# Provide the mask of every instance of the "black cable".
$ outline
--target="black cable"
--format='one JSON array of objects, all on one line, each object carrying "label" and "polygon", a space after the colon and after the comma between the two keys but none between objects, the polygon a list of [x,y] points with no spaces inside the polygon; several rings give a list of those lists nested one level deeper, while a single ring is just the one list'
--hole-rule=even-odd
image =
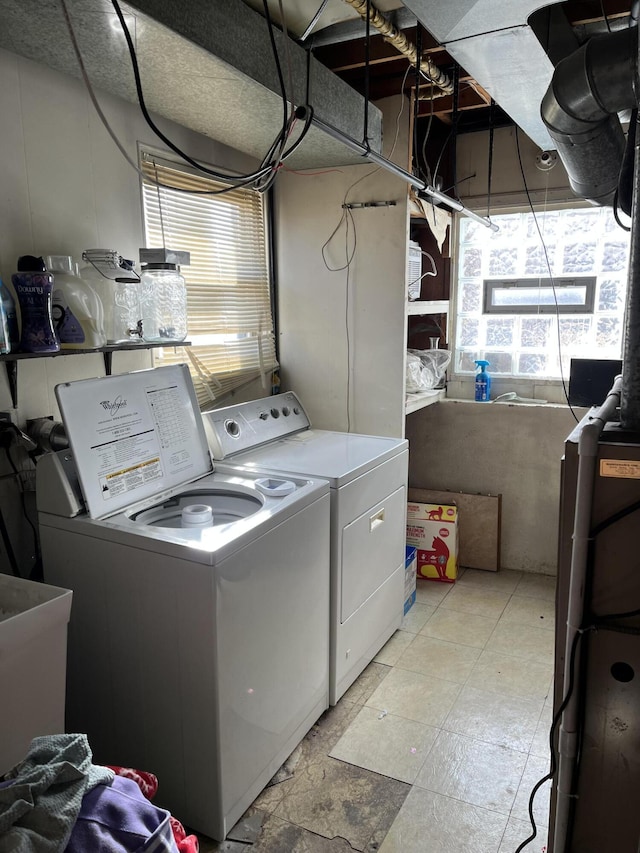
[{"label": "black cable", "polygon": [[13,576],[20,577],[18,565],[8,531],[2,510],[0,508],[0,533]]},{"label": "black cable", "polygon": [[457,185],[457,160],[456,151],[457,131],[459,120],[459,66],[455,65],[453,75],[454,81],[453,104],[453,123],[452,127],[453,141],[453,156],[451,160],[452,180],[454,197],[458,198]]},{"label": "black cable", "polygon": [[529,205],[540,240],[545,258],[547,269],[549,273],[556,309],[556,315],[558,334],[558,349],[560,374],[564,395],[568,406],[576,422],[579,423],[579,419],[576,414],[570,402],[563,369],[562,360],[562,350],[560,334],[560,312],[556,294],[555,279],[553,275],[547,249],[533,204],[529,190],[521,154],[519,139],[519,130],[517,124],[515,127],[515,136],[519,165],[525,191]]},{"label": "black cable", "polygon": [[493,98],[491,98],[489,113],[489,146],[488,169],[487,203],[487,219],[490,219],[491,205],[492,171],[494,147],[494,124],[493,120],[494,104]]},{"label": "black cable", "polygon": [[608,17],[605,11],[604,6],[604,0],[600,0],[600,6],[604,20],[605,23],[607,28],[608,33],[611,33],[611,28]]},{"label": "black cable", "polygon": [[[278,78],[283,106],[283,124],[279,135],[285,134],[289,119],[288,114],[288,105],[285,82],[275,40],[274,26],[271,18],[268,4],[268,0],[263,0],[263,7],[268,27],[268,31]],[[290,93],[292,99],[294,93]]]},{"label": "black cable", "polygon": [[425,169],[424,174],[429,185],[433,184],[432,174],[427,160],[426,151],[427,142],[430,135],[434,114],[434,94],[432,88],[430,102],[430,114],[426,130],[424,134],[421,152],[422,154],[422,161],[424,164]]},{"label": "black cable", "polygon": [[416,46],[417,60],[415,68],[415,93],[413,101],[413,151],[416,152],[415,161],[415,174],[419,175],[420,171],[419,162],[418,129],[418,121],[420,100],[419,99],[419,90],[421,74],[420,64],[422,49],[422,29],[418,23],[416,38]]},{"label": "black cable", "polygon": [[[131,36],[119,4],[117,0],[111,0],[112,4],[120,23],[130,55],[139,105],[145,120],[154,133],[173,151],[199,171],[226,182],[232,183],[251,182],[269,173],[271,166],[266,167],[262,166],[257,172],[240,177],[218,172],[203,166],[180,149],[161,131],[153,121],[147,109],[141,82],[137,57]],[[280,131],[279,137],[286,132],[285,126]]]},{"label": "black cable", "polygon": [[530,794],[528,808],[529,817],[532,829],[532,833],[517,848],[513,853],[519,853],[537,837],[537,827],[533,811],[533,806],[536,794],[541,787],[555,775],[557,768],[557,762],[555,744],[555,734],[563,713],[569,702],[575,687],[575,660],[579,641],[590,628],[586,628],[577,630],[574,636],[570,653],[569,668],[569,684],[564,698],[553,719],[549,734],[550,756],[550,771],[535,784]]},{"label": "black cable", "polygon": [[22,510],[23,514],[33,533],[34,548],[35,554],[35,561],[30,576],[32,579],[39,574],[41,562],[38,533],[36,528],[29,516],[27,509],[24,490],[21,485],[21,474],[14,462],[11,456],[9,445],[3,445],[7,459],[17,478],[20,492]]},{"label": "black cable", "polygon": [[365,55],[365,82],[364,103],[364,125],[363,144],[369,153],[370,145],[368,134],[368,118],[370,86],[370,22],[371,0],[366,0]]},{"label": "black cable", "polygon": [[627,232],[631,232],[631,228],[623,224],[619,217],[619,189],[620,188],[616,187],[614,194],[612,209],[613,215],[616,222],[618,226]]}]

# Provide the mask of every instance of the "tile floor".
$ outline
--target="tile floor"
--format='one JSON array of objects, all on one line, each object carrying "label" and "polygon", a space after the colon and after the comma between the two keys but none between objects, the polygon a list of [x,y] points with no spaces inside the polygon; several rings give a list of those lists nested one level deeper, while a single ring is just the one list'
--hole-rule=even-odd
[{"label": "tile floor", "polygon": [[[348,853],[512,853],[529,834],[528,799],[532,786],[548,771],[548,732],[551,722],[555,579],[509,571],[495,573],[465,570],[454,586],[425,581],[418,583],[417,600],[398,630],[336,706],[325,713],[222,845],[202,837],[201,853]],[[544,852],[549,809],[549,782],[539,791],[534,812],[540,835],[526,849],[528,853]]]}]

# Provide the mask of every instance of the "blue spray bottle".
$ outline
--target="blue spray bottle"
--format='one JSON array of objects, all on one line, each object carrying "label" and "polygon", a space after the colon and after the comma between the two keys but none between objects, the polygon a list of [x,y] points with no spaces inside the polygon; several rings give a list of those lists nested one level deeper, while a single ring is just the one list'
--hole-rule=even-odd
[{"label": "blue spray bottle", "polygon": [[475,401],[490,401],[491,378],[485,369],[491,362],[484,360],[475,360],[475,364],[479,366],[479,369],[475,377]]}]

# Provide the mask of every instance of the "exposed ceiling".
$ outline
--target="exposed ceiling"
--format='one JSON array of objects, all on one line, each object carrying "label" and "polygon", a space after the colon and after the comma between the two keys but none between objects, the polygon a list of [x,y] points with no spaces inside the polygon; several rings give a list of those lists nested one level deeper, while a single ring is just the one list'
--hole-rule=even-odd
[{"label": "exposed ceiling", "polygon": [[[628,25],[632,0],[573,0],[553,4],[540,0],[406,0],[370,0],[414,45],[420,45],[424,64],[428,59],[455,81],[455,92],[447,94],[423,80],[419,83],[418,119],[428,119],[432,115],[444,124],[455,124],[457,133],[517,122],[541,148],[553,147],[539,116],[540,104],[558,60],[592,36]],[[282,24],[279,8],[283,9],[287,29],[298,39],[307,34],[304,43],[321,62],[363,95],[368,91],[371,101],[397,93],[402,89],[408,96],[415,92],[416,74],[402,55],[371,26],[368,65],[366,59],[365,22],[348,0],[270,0],[273,16]],[[263,10],[263,0],[244,0],[258,11]],[[315,20],[311,33],[308,27]]]},{"label": "exposed ceiling", "polygon": [[[364,127],[363,95],[373,102],[402,91],[414,100],[418,141],[428,126],[434,137],[457,134],[515,122],[542,149],[554,147],[540,118],[540,105],[556,64],[592,35],[628,26],[633,0],[575,0],[547,5],[539,0],[369,0],[406,44],[420,55],[420,78],[406,57],[371,27],[368,51],[364,20],[368,0],[267,0],[272,18],[292,36],[287,40],[278,29],[274,36],[290,78],[295,104],[306,103],[308,83],[316,118],[354,140],[368,140],[373,152],[381,149],[381,114],[373,105],[368,111],[368,128]],[[282,111],[279,86],[261,0],[127,0],[121,4],[135,40],[147,102],[151,110],[258,158],[262,156],[279,130]],[[79,78],[80,74],[63,16],[61,0],[0,0],[0,46]],[[132,101],[137,101],[128,53],[110,0],[66,0],[89,75],[95,86]],[[362,155],[328,135],[318,123],[289,162],[293,168],[362,162]],[[448,81],[444,91],[427,80],[427,72]]]}]

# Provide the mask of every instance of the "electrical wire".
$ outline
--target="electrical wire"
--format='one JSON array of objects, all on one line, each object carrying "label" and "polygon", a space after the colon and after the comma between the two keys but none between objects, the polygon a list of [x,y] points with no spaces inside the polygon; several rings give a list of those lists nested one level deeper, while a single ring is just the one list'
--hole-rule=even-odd
[{"label": "electrical wire", "polygon": [[528,809],[532,832],[517,848],[513,853],[521,853],[537,836],[537,827],[533,811],[536,794],[545,783],[553,778],[557,769],[557,759],[555,745],[555,734],[565,709],[569,703],[575,687],[575,661],[579,643],[586,631],[593,630],[592,626],[577,630],[574,636],[570,653],[569,670],[569,682],[565,696],[553,719],[549,734],[550,758],[550,771],[541,778],[533,787],[529,798]]},{"label": "electrical wire", "polygon": [[[87,73],[74,30],[68,11],[65,0],[60,0],[65,21],[80,70],[82,78],[93,106],[102,124],[127,163],[148,183],[155,183],[152,179],[141,170],[135,161],[131,158],[111,127],[98,101]],[[236,182],[233,187],[228,187],[218,190],[187,190],[160,183],[158,186],[186,194],[195,195],[219,195],[240,187],[250,185],[253,180],[242,180],[240,176],[236,176]]]},{"label": "electrical wire", "polygon": [[17,560],[15,554],[10,538],[2,510],[0,508],[0,537],[2,540],[12,573],[15,577],[20,577]]},{"label": "electrical wire", "polygon": [[612,32],[608,16],[604,8],[604,0],[600,0],[600,6],[602,14],[608,33]]},{"label": "electrical wire", "polygon": [[489,113],[489,146],[488,169],[487,192],[487,219],[490,219],[491,207],[492,173],[494,148],[494,124],[493,120],[494,102],[492,97],[490,104]]},{"label": "electrical wire", "polygon": [[[118,0],[110,0],[119,20],[126,41],[130,56],[138,101],[145,121],[152,130],[168,147],[196,169],[210,176],[222,181],[235,182],[239,179],[235,176],[205,167],[189,156],[171,141],[155,124],[147,109],[141,82],[138,62],[132,39],[125,19],[120,7]],[[269,170],[263,166],[260,170],[244,177],[240,180],[256,180]],[[283,127],[279,135],[285,131]]]},{"label": "electrical wire", "polygon": [[5,454],[17,480],[20,493],[22,512],[33,533],[34,557],[34,563],[30,575],[30,579],[41,579],[41,561],[38,532],[27,511],[25,495],[21,474],[14,461],[11,455],[9,445],[4,445]]},{"label": "electrical wire", "polygon": [[[131,59],[139,102],[145,120],[156,134],[179,156],[199,171],[229,185],[215,190],[189,190],[158,182],[158,186],[188,195],[221,195],[246,186],[253,186],[260,191],[266,190],[271,184],[282,162],[296,150],[303,140],[309,130],[313,113],[310,107],[305,108],[306,120],[301,133],[297,140],[285,151],[284,146],[291,133],[295,114],[289,117],[269,149],[257,171],[244,175],[209,169],[191,158],[169,140],[154,124],[147,110],[142,90],[138,64],[131,36],[117,1],[112,0],[112,4],[121,24]],[[155,183],[151,177],[142,171],[126,150],[115,134],[99,104],[86,70],[65,0],[60,0],[65,21],[84,83],[95,110],[103,125],[126,161],[147,183]],[[273,55],[277,55],[275,44],[272,40]],[[275,162],[273,156],[279,149],[279,153]],[[288,109],[283,108],[283,113],[288,114]]]},{"label": "electrical wire", "polygon": [[314,29],[316,24],[321,16],[329,0],[322,0],[321,4],[302,34],[299,39],[300,42],[304,42],[308,37]]},{"label": "electrical wire", "polygon": [[555,280],[551,267],[550,261],[546,244],[542,233],[529,190],[521,154],[519,138],[519,130],[517,124],[515,127],[515,136],[518,160],[524,187],[528,202],[539,237],[543,251],[547,268],[549,274],[556,310],[559,364],[561,382],[566,402],[577,424],[579,419],[571,405],[564,375],[564,371],[562,363],[562,347],[560,331],[560,314],[556,291]]},{"label": "electrical wire", "polygon": [[430,114],[426,129],[423,138],[421,150],[422,161],[426,170],[422,172],[426,178],[426,182],[430,185],[433,185],[432,173],[427,160],[426,151],[427,142],[429,138],[434,116],[434,98],[430,97]]}]

